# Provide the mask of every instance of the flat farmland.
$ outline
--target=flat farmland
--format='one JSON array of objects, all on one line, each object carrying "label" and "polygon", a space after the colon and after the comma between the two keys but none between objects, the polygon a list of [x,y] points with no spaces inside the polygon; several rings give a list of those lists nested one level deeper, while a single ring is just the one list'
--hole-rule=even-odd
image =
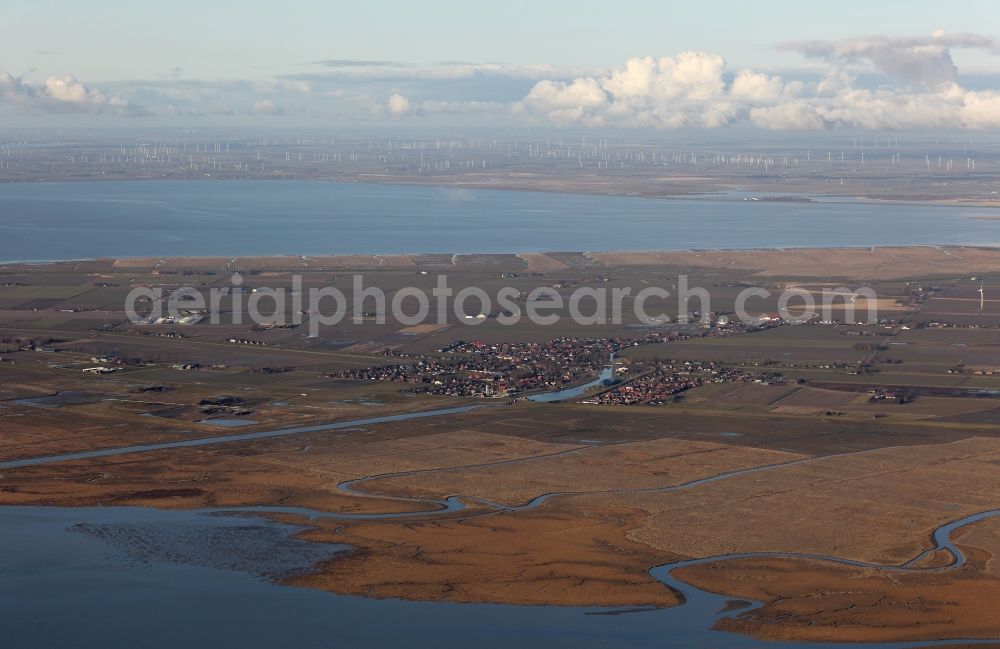
[{"label": "flat farmland", "polygon": [[673,439],[648,441],[584,448],[570,454],[487,467],[423,473],[419,475],[380,479],[366,484],[366,488],[377,494],[405,493],[423,496],[446,496],[456,491],[465,494],[511,505],[521,504],[535,497],[554,492],[584,492],[662,488],[748,467],[788,462],[805,457],[799,454]]},{"label": "flat farmland", "polygon": [[738,364],[829,365],[837,363],[855,364],[871,355],[871,350],[857,348],[866,344],[877,344],[883,339],[875,336],[867,337],[846,335],[846,331],[856,331],[855,327],[801,325],[797,326],[786,326],[734,337],[713,337],[674,342],[662,346],[648,347],[627,351],[626,356],[637,359],[658,357],[685,360],[723,361]]},{"label": "flat farmland", "polygon": [[754,383],[744,384],[708,384],[690,390],[684,393],[684,405],[697,405],[702,404],[715,407],[740,407],[747,406],[763,408],[779,402],[797,390],[794,386],[780,385],[762,385]]}]

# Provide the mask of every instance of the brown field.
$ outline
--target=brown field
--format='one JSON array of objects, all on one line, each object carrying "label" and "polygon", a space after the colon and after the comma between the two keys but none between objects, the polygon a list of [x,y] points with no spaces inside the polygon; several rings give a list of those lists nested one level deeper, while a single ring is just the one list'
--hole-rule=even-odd
[{"label": "brown field", "polygon": [[406,493],[422,496],[442,497],[455,493],[483,498],[509,505],[516,505],[546,493],[611,491],[625,489],[650,489],[671,486],[744,468],[792,461],[804,457],[797,454],[759,449],[737,448],[721,444],[671,439],[657,440],[585,448],[571,454],[491,467],[421,473],[417,475],[382,479],[366,483],[365,489],[378,494]]},{"label": "brown field", "polygon": [[524,259],[527,264],[526,271],[533,273],[547,273],[566,270],[569,266],[546,255],[539,253],[521,253],[519,256]]},{"label": "brown field", "polygon": [[692,404],[720,405],[733,406],[767,406],[783,400],[787,395],[797,392],[795,387],[780,385],[763,385],[751,383],[749,384],[711,384],[702,386],[689,391],[684,396],[686,402]]},{"label": "brown field", "polygon": [[839,391],[808,388],[802,388],[772,403],[777,408],[803,408],[809,411],[840,408],[849,404],[859,398],[855,394]]},{"label": "brown field", "polygon": [[[687,556],[712,556],[729,553],[774,551],[823,554],[861,561],[886,564],[901,564],[925,549],[932,530],[947,521],[994,507],[1000,492],[1000,444],[994,439],[970,439],[948,444],[881,449],[846,455],[837,455],[705,485],[696,491],[635,496],[632,502],[652,514],[629,538]],[[714,515],[717,511],[728,511],[728,517]],[[961,490],[950,487],[961,482]]]},{"label": "brown field", "polygon": [[[765,601],[765,606],[750,617],[724,623],[724,628],[768,639],[795,639],[807,641],[881,641],[922,640],[936,636],[947,637],[959,629],[970,637],[994,637],[996,632],[992,611],[993,603],[1000,594],[996,554],[1000,548],[1000,526],[994,518],[973,525],[957,533],[956,539],[970,561],[963,569],[949,573],[900,575],[882,571],[852,568],[816,561],[800,561],[784,559],[748,559],[722,562],[678,570],[676,575],[705,589]],[[775,599],[774,592],[783,592],[782,602]]]},{"label": "brown field", "polygon": [[399,333],[408,334],[426,334],[435,333],[446,329],[450,326],[446,324],[424,324],[420,325],[415,325],[401,329]]},{"label": "brown field", "polygon": [[886,279],[914,277],[914,269],[919,269],[922,276],[951,276],[972,273],[1000,272],[1000,253],[990,248],[951,247],[922,247],[902,248],[882,247],[873,249],[820,249],[728,251],[630,252],[593,253],[593,257],[602,263],[610,265],[665,265],[685,267],[736,268],[755,271],[758,275],[790,277],[829,277],[831,268],[835,268],[839,278]]},{"label": "brown field", "polygon": [[536,512],[474,519],[464,522],[418,521],[402,525],[354,524],[336,534],[319,529],[312,538],[351,544],[359,549],[355,555],[335,562],[317,574],[295,579],[291,583],[357,595],[467,602],[494,602],[528,604],[635,606],[676,606],[678,597],[649,576],[644,567],[673,558],[624,538],[622,533],[631,523],[631,514],[618,508],[603,510],[595,508],[583,515]]}]

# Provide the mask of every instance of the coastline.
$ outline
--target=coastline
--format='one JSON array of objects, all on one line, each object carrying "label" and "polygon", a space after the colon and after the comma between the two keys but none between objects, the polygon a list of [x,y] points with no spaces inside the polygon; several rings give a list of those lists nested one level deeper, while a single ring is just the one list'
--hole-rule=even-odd
[{"label": "coastline", "polygon": [[21,272],[82,272],[96,275],[147,272],[167,274],[189,272],[295,273],[324,272],[420,272],[424,273],[465,272],[480,274],[492,270],[478,264],[484,260],[505,257],[503,269],[528,275],[544,276],[570,270],[570,266],[556,257],[569,256],[585,260],[588,265],[602,269],[665,267],[682,272],[686,269],[707,268],[747,270],[761,277],[838,278],[868,280],[914,277],[914,268],[920,268],[923,276],[952,276],[959,274],[1000,272],[1000,246],[913,245],[858,247],[828,246],[725,249],[622,250],[571,252],[446,253],[451,256],[450,265],[443,266],[435,254],[431,260],[424,259],[430,253],[389,254],[295,255],[253,255],[244,257],[212,256],[115,257],[54,260],[0,262],[0,273],[9,275]]},{"label": "coastline", "polygon": [[[916,199],[889,198],[869,193],[848,194],[813,192],[786,193],[777,188],[745,189],[745,183],[718,183],[714,188],[697,191],[678,189],[674,191],[620,191],[589,183],[574,184],[566,187],[556,187],[539,184],[511,182],[464,182],[458,179],[425,181],[365,176],[361,177],[350,176],[323,178],[301,176],[221,177],[178,177],[164,178],[133,176],[111,178],[86,178],[72,177],[55,179],[13,180],[0,179],[0,186],[59,184],[104,184],[142,182],[173,183],[254,182],[297,182],[317,184],[364,185],[436,188],[444,190],[468,190],[498,192],[515,192],[585,196],[597,196],[662,200],[694,200],[740,202],[751,200],[764,203],[779,202],[838,204],[855,204],[898,205],[918,207],[956,207],[990,209],[1000,209],[1000,198],[989,200],[968,200],[956,197]],[[725,195],[732,192],[745,192],[758,196],[753,199]]]}]

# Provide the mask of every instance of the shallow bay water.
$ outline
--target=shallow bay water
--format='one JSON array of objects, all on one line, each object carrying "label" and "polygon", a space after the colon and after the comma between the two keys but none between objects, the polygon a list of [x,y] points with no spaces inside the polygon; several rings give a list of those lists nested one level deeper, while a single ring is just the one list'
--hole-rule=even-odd
[{"label": "shallow bay water", "polygon": [[444,253],[502,253],[542,251],[729,249],[800,247],[860,247],[894,245],[997,245],[1000,241],[998,210],[944,205],[911,205],[848,201],[839,202],[747,201],[726,193],[712,200],[689,198],[669,199],[496,190],[464,190],[427,186],[294,181],[121,181],[117,182],[0,184],[0,261],[30,261],[122,257]]}]

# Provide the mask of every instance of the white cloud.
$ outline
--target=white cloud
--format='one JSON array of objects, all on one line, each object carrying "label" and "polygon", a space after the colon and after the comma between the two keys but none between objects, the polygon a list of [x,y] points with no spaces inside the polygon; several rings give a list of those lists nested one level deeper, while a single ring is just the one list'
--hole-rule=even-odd
[{"label": "white cloud", "polygon": [[22,77],[16,77],[4,71],[0,71],[0,101],[12,104],[30,112],[73,113],[108,113],[122,115],[143,115],[149,112],[140,106],[132,105],[117,94],[110,97],[101,91],[87,86],[71,75],[54,75],[49,77],[42,83],[29,82]]},{"label": "white cloud", "polygon": [[[761,128],[795,130],[841,128],[891,129],[944,128],[988,129],[1000,127],[1000,94],[991,90],[975,91],[959,87],[949,47],[997,48],[992,38],[970,34],[949,35],[939,32],[927,37],[900,38],[874,37],[833,42],[818,41],[785,45],[826,62],[825,75],[820,81],[802,82],[743,68],[730,75],[721,56],[702,52],[685,52],[669,58],[631,58],[623,67],[604,75],[579,77],[569,82],[543,79],[514,108],[520,114],[558,124],[596,127],[711,128],[735,124],[750,124]],[[856,76],[846,63],[864,61],[885,73],[918,84],[872,89],[857,87]]]},{"label": "white cloud", "polygon": [[741,98],[753,101],[773,101],[781,98],[785,91],[785,84],[779,76],[770,76],[766,74],[742,69],[736,76],[731,84],[730,95],[737,98]]},{"label": "white cloud", "polygon": [[767,129],[776,130],[819,130],[825,128],[825,123],[822,117],[809,102],[802,100],[796,100],[790,102],[766,106],[751,107],[749,114],[750,120],[755,126]]},{"label": "white cloud", "polygon": [[392,94],[386,103],[386,110],[389,116],[396,118],[400,118],[410,113],[411,107],[409,100],[405,97],[397,93]]},{"label": "white cloud", "polygon": [[623,68],[602,77],[581,77],[570,82],[544,81],[537,83],[516,108],[521,113],[540,113],[557,123],[576,123],[592,126],[650,126],[660,128],[677,128],[687,126],[715,127],[729,123],[735,116],[735,107],[731,102],[723,76],[725,62],[720,56],[698,52],[685,52],[673,57],[665,57],[657,60],[650,57],[630,59]]}]

